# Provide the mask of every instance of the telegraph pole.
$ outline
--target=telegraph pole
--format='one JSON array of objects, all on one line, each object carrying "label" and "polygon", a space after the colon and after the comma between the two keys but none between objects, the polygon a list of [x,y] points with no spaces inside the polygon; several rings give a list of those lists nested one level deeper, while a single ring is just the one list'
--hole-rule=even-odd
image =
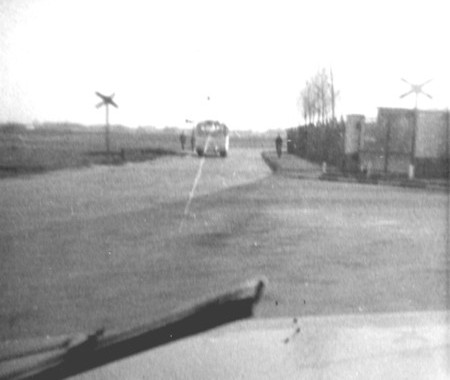
[{"label": "telegraph pole", "polygon": [[331,97],[332,115],[332,124],[334,128],[335,126],[335,95],[334,88],[333,73],[331,68],[330,66],[330,71],[331,89]]}]

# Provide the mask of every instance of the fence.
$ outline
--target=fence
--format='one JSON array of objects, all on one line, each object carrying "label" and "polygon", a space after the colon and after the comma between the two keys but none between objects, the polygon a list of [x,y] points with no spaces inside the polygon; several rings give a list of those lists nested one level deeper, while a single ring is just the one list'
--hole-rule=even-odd
[{"label": "fence", "polygon": [[404,109],[379,108],[376,123],[366,123],[363,115],[348,115],[346,123],[321,125],[317,126],[311,125],[287,129],[288,147],[288,152],[315,162],[325,162],[340,169],[344,172],[357,173],[363,173],[367,175],[402,176],[410,174],[411,168],[415,168],[415,176],[423,178],[449,178],[450,124],[449,111],[431,111]]}]

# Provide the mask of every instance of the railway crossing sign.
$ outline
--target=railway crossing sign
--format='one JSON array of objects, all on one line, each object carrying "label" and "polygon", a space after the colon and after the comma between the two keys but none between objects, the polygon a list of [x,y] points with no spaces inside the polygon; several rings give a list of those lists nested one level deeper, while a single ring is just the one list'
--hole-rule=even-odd
[{"label": "railway crossing sign", "polygon": [[429,80],[420,84],[413,84],[402,78],[401,79],[402,81],[406,83],[411,87],[409,91],[401,95],[400,98],[403,98],[413,93],[415,94],[415,107],[417,110],[418,98],[419,94],[422,94],[428,97],[428,98],[432,99],[432,96],[427,93],[423,91],[423,87],[430,82],[431,82],[432,79]]},{"label": "railway crossing sign", "polygon": [[409,179],[413,179],[415,175],[415,162],[416,138],[418,118],[418,97],[421,93],[426,96],[431,99],[433,99],[431,95],[423,91],[423,87],[431,81],[431,79],[421,84],[413,84],[402,78],[400,79],[411,87],[409,91],[405,93],[400,96],[401,99],[413,93],[415,94],[415,101],[414,114],[413,129],[411,145],[411,149],[410,162],[408,171],[408,175]]},{"label": "railway crossing sign", "polygon": [[95,106],[98,108],[105,106],[106,112],[105,138],[106,150],[106,151],[109,156],[110,151],[109,120],[109,105],[111,105],[117,108],[118,108],[118,106],[114,101],[113,99],[115,94],[113,94],[109,96],[104,95],[98,92],[95,92],[96,95],[100,97],[103,100]]}]

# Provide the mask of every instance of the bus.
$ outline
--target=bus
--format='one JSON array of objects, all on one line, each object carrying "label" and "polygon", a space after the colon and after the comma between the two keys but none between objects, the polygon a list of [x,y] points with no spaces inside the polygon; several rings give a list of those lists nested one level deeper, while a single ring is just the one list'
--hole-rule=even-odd
[{"label": "bus", "polygon": [[203,156],[207,154],[212,154],[216,155],[218,154],[222,157],[226,157],[229,149],[229,130],[226,125],[217,121],[207,120],[198,123],[193,130],[193,136],[196,151],[199,156]]}]

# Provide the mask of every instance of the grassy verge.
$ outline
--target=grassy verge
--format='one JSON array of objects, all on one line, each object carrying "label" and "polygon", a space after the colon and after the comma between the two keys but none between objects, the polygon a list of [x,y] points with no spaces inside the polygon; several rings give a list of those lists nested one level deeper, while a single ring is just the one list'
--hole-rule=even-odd
[{"label": "grassy verge", "polygon": [[52,132],[28,131],[24,133],[1,133],[0,138],[0,178],[29,174],[36,174],[48,171],[70,168],[76,168],[102,164],[117,165],[129,162],[137,162],[151,160],[163,155],[182,154],[178,145],[177,136],[162,133],[146,134],[138,134],[131,131],[127,133],[119,133],[111,135],[111,147],[109,155],[105,150],[104,134],[96,132]]}]

